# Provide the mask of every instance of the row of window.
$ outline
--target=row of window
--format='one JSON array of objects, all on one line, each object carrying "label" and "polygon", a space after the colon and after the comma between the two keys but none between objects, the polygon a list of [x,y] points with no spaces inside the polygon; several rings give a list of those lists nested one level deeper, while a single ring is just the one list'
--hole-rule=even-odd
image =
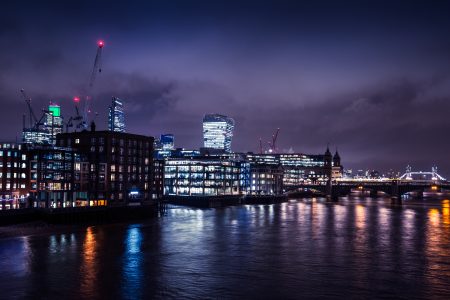
[{"label": "row of window", "polygon": [[[0,157],[6,156],[7,157],[19,157],[19,153],[16,151],[8,151],[0,150]],[[22,160],[26,160],[26,155],[24,154],[22,154],[21,157]]]},{"label": "row of window", "polygon": [[[26,174],[24,173],[11,173],[7,172],[5,177],[9,179],[10,178],[21,178],[25,179],[26,178]],[[5,173],[0,173],[0,178],[3,178],[3,174]]]}]

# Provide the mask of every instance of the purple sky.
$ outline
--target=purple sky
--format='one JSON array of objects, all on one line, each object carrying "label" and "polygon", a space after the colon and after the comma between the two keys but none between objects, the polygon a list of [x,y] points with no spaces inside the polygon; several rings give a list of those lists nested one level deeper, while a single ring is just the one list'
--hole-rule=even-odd
[{"label": "purple sky", "polygon": [[202,145],[201,122],[204,113],[218,113],[229,115],[236,120],[235,136],[232,145],[234,151],[258,151],[259,137],[268,140],[277,127],[281,128],[278,143],[280,149],[309,153],[323,152],[328,141],[333,149],[337,146],[346,167],[386,170],[390,168],[403,170],[408,163],[415,169],[427,170],[437,164],[443,175],[450,176],[450,101],[450,21],[448,17],[449,5],[443,1],[341,1],[311,1],[305,4],[298,1],[173,1],[127,1],[122,3],[79,1],[16,1],[3,7],[0,14],[0,100],[4,108],[0,120],[2,140],[13,140],[20,135],[25,104],[18,91],[23,87],[31,97],[36,112],[50,100],[60,103],[65,116],[73,115],[72,96],[83,94],[88,82],[98,39],[104,39],[103,72],[98,76],[94,90],[94,110],[98,112],[97,128],[106,128],[107,107],[113,95],[125,100],[128,132],[157,136],[162,133],[173,133],[178,147],[197,148]]}]

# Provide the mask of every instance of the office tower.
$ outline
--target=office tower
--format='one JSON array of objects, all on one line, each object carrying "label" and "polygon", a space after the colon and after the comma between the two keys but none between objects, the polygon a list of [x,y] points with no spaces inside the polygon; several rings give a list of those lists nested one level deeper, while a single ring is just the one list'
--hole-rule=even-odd
[{"label": "office tower", "polygon": [[120,98],[113,97],[111,106],[109,108],[108,129],[110,131],[121,132],[125,132],[125,118],[123,108],[123,102]]},{"label": "office tower", "polygon": [[233,119],[226,116],[221,115],[217,114],[209,114],[204,116],[203,121],[203,132],[204,148],[211,149],[217,149],[222,150],[226,152],[231,152],[231,142],[233,134],[234,125],[235,123]]},{"label": "office tower", "polygon": [[56,135],[62,133],[63,131],[63,119],[61,115],[61,110],[60,106],[51,102],[49,103],[48,109],[46,113],[44,127],[44,131],[48,132],[50,136],[50,141],[48,142],[54,145],[56,141]]},{"label": "office tower", "polygon": [[161,134],[159,142],[160,140],[161,148],[164,150],[173,150],[174,148],[174,135],[172,134]]}]

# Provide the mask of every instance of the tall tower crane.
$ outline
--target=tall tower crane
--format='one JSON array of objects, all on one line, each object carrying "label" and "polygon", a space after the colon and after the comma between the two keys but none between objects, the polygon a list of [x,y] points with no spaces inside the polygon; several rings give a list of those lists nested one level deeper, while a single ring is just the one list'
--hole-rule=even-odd
[{"label": "tall tower crane", "polygon": [[281,128],[277,128],[276,132],[272,135],[272,141],[270,141],[268,142],[269,146],[269,151],[270,153],[277,152],[277,149],[276,144],[278,136],[280,129]]},{"label": "tall tower crane", "polygon": [[97,51],[93,67],[90,78],[86,96],[85,99],[81,126],[86,130],[89,124],[89,116],[92,99],[92,94],[93,88],[97,74],[97,73],[101,73],[102,69],[102,59],[101,61],[102,54],[102,50],[104,46],[104,41],[100,40],[97,44]]},{"label": "tall tower crane", "polygon": [[31,98],[27,96],[27,95],[24,89],[21,89],[20,92],[26,103],[28,107],[29,113],[29,127],[31,128],[35,126],[38,122],[36,115],[35,115],[31,105]]},{"label": "tall tower crane", "polygon": [[[272,139],[269,141],[267,141],[268,147],[268,153],[276,153],[278,150],[276,143],[277,141],[280,129],[281,128],[277,128],[276,132],[272,135]],[[262,138],[260,138],[259,143],[259,153],[262,154],[264,153]]]}]

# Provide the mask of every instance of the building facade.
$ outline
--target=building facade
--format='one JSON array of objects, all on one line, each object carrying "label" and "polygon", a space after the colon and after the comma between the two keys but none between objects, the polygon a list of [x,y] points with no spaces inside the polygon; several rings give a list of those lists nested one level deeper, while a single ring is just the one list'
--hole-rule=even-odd
[{"label": "building facade", "polygon": [[110,107],[109,106],[108,125],[108,129],[109,131],[118,132],[125,132],[125,116],[123,108],[123,102],[120,98],[112,97],[112,103]]},{"label": "building facade", "polygon": [[30,184],[30,205],[34,207],[47,208],[59,208],[81,206],[89,206],[87,191],[82,189],[86,187],[89,182],[88,176],[83,176],[82,173],[88,166],[87,158],[72,148],[67,148],[51,146],[42,146],[36,145],[29,148],[27,152],[30,166],[29,170]]},{"label": "building facade", "polygon": [[33,145],[38,144],[42,145],[46,145],[51,144],[52,136],[50,132],[46,129],[40,128],[24,128],[22,132],[22,139],[24,144]]},{"label": "building facade", "polygon": [[223,151],[229,153],[231,152],[231,144],[233,135],[233,131],[235,123],[233,119],[229,117],[217,114],[209,114],[204,116],[203,121],[203,134],[204,148],[209,149],[213,149]]},{"label": "building facade", "polygon": [[89,164],[87,172],[89,180],[87,189],[89,204],[94,203],[100,203],[111,206],[136,205],[150,203],[157,199],[158,195],[157,191],[161,189],[153,185],[159,182],[154,178],[153,149],[153,138],[145,136],[111,131],[95,131],[91,131],[75,132],[58,135],[58,145],[62,147],[72,147],[87,157]]},{"label": "building facade", "polygon": [[[328,180],[332,177],[333,157],[328,148],[324,154],[312,155],[308,154],[296,153],[270,154],[256,154],[250,153],[246,155],[246,160],[255,165],[273,165],[282,167],[283,177],[283,188],[286,189],[293,187],[304,185],[326,185]],[[339,160],[339,169],[341,169],[340,162],[340,157]]]},{"label": "building facade", "polygon": [[1,210],[23,207],[28,196],[30,185],[28,157],[23,145],[12,143],[0,143],[0,208]]},{"label": "building facade", "polygon": [[283,169],[280,165],[266,164],[250,164],[250,184],[248,185],[247,194],[256,195],[278,195],[283,193]]},{"label": "building facade", "polygon": [[242,168],[245,162],[218,156],[214,157],[210,157],[200,156],[202,157],[180,158],[166,158],[164,168],[164,195],[189,196],[213,196],[236,195],[242,194],[245,187],[245,177],[242,173],[247,168]]}]

